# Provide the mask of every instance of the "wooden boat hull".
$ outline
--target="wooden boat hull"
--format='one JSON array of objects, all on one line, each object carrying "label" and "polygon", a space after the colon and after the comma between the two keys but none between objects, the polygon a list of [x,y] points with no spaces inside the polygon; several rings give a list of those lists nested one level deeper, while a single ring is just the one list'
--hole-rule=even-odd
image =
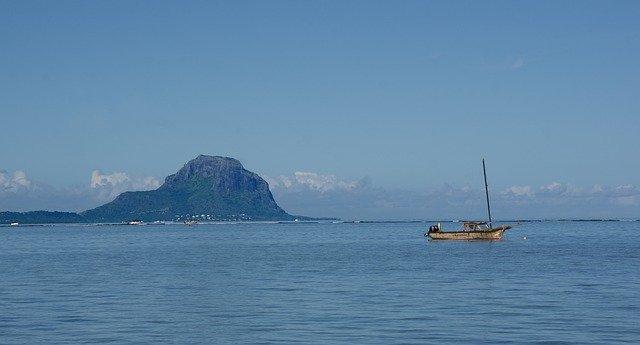
[{"label": "wooden boat hull", "polygon": [[485,230],[473,231],[429,231],[427,234],[428,237],[433,240],[500,240],[506,230],[510,228],[510,226],[501,226],[494,228]]}]

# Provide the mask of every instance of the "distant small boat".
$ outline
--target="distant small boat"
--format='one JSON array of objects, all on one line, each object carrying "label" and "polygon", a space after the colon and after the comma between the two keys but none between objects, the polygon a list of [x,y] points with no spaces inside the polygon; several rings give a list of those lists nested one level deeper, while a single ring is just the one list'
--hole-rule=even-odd
[{"label": "distant small boat", "polygon": [[17,222],[13,222],[9,224],[12,226],[17,226],[20,224]]},{"label": "distant small boat", "polygon": [[198,223],[198,221],[196,220],[190,219],[192,220],[186,220],[185,219],[184,224],[189,225],[194,225]]},{"label": "distant small boat", "polygon": [[427,236],[433,240],[500,240],[502,237],[505,231],[513,227],[509,225],[504,225],[493,227],[492,223],[486,174],[485,163],[483,158],[483,168],[487,206],[489,222],[477,221],[465,221],[460,229],[456,231],[443,231],[440,226],[440,222],[436,225],[431,226],[425,236]]},{"label": "distant small boat", "polygon": [[129,225],[144,225],[144,222],[140,220],[131,220],[126,223]]}]

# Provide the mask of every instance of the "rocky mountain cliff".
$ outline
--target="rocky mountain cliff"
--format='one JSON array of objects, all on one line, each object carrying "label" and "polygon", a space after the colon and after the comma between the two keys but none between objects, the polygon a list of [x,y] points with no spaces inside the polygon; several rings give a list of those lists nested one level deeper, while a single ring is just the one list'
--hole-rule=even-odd
[{"label": "rocky mountain cliff", "polygon": [[226,157],[200,155],[187,163],[175,174],[168,176],[162,186],[155,190],[123,193],[110,203],[81,213],[81,216],[89,222],[118,222],[136,219],[147,221],[162,220],[173,220],[180,221],[188,219],[213,220],[293,220],[295,217],[288,214],[276,204],[265,180],[256,174],[245,169],[238,160]]}]

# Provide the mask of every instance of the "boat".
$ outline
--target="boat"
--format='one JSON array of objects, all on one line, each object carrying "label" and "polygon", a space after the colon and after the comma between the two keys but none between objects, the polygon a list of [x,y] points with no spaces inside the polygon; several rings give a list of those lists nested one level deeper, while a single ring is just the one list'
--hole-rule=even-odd
[{"label": "boat", "polygon": [[198,221],[194,219],[188,219],[190,220],[186,220],[185,219],[184,224],[189,225],[194,225],[198,223]]},{"label": "boat", "polygon": [[136,220],[131,220],[126,223],[129,225],[144,225],[144,222],[141,220],[140,220],[134,219]]},{"label": "boat", "polygon": [[504,225],[493,227],[486,222],[465,221],[460,229],[456,231],[444,231],[440,230],[440,226],[438,225],[431,226],[429,230],[425,235],[426,236],[433,240],[500,240],[502,237],[505,231],[513,227],[509,225]]},{"label": "boat", "polygon": [[432,240],[500,240],[506,230],[511,229],[512,225],[507,225],[493,226],[491,216],[488,188],[486,174],[485,161],[482,159],[484,177],[488,216],[489,220],[488,222],[482,221],[464,221],[460,229],[453,231],[442,230],[440,223],[431,226],[425,234],[428,237]]}]

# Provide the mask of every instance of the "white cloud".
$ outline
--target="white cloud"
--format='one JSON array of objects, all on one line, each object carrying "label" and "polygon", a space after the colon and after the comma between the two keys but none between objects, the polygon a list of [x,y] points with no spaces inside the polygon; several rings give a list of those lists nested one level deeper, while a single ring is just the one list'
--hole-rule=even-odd
[{"label": "white cloud", "polygon": [[557,182],[553,182],[547,185],[541,186],[536,190],[530,186],[512,186],[500,192],[500,195],[507,197],[526,197],[531,198],[560,199],[592,199],[597,198],[602,199],[635,196],[640,195],[640,190],[635,186],[630,184],[612,187],[597,184],[589,189],[581,188]]},{"label": "white cloud", "polygon": [[634,185],[629,184],[627,185],[619,186],[615,188],[615,192],[617,196],[631,196],[636,195],[640,192],[639,191]]},{"label": "white cloud", "polygon": [[525,197],[533,197],[536,195],[535,194],[530,186],[513,186],[499,193],[506,196]]},{"label": "white cloud", "polygon": [[614,187],[610,187],[597,184],[590,189],[586,191],[582,191],[576,188],[572,194],[577,194],[593,196],[609,198],[630,197],[636,197],[640,196],[640,189],[634,185],[630,184],[622,185]]},{"label": "white cloud", "polygon": [[555,194],[560,194],[566,191],[567,189],[565,186],[560,183],[556,182],[552,182],[552,183],[546,186],[539,187],[541,191],[544,192]]},{"label": "white cloud", "polygon": [[640,206],[640,190],[632,184],[625,185],[619,186],[613,189],[611,193],[610,200],[611,204],[622,206]]},{"label": "white cloud", "polygon": [[351,190],[359,188],[367,184],[367,180],[363,179],[356,181],[346,181],[340,180],[334,175],[324,175],[313,172],[302,172],[298,171],[293,174],[293,176],[282,176],[275,178],[265,178],[269,185],[271,190],[286,189],[307,189],[323,193],[336,190]]},{"label": "white cloud", "polygon": [[97,200],[105,201],[110,201],[120,194],[126,191],[136,191],[157,189],[161,185],[160,180],[154,177],[146,176],[137,176],[131,177],[125,173],[121,172],[115,172],[111,174],[104,174],[99,170],[93,170],[91,177],[90,188],[98,194],[96,194]]},{"label": "white cloud", "polygon": [[91,185],[90,183],[91,188],[97,188],[109,185],[115,186],[130,182],[130,178],[124,173],[118,172],[108,175],[103,174],[100,170],[93,170],[91,177]]},{"label": "white cloud", "polygon": [[559,198],[561,197],[569,199],[572,198],[583,198],[597,193],[597,189],[590,190],[569,185],[557,182],[553,182],[547,185],[539,187],[538,192],[536,196],[543,198]]},{"label": "white cloud", "polygon": [[32,183],[27,176],[25,172],[19,170],[11,174],[6,171],[2,170],[0,173],[0,187],[3,191],[14,192],[18,192],[22,190],[27,190],[34,187]]},{"label": "white cloud", "polygon": [[597,184],[593,186],[591,192],[595,194],[599,193],[603,193],[605,188],[601,185]]}]

